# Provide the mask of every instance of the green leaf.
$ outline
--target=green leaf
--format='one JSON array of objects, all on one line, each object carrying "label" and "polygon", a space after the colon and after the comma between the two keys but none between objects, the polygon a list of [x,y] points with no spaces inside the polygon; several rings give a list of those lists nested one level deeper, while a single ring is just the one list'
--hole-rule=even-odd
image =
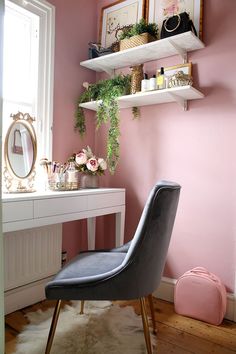
[{"label": "green leaf", "polygon": [[155,23],[147,23],[145,19],[143,17],[139,22],[131,26],[124,26],[119,36],[119,40],[126,39],[130,38],[135,35],[139,35],[143,33],[148,33],[154,37],[155,38],[159,37],[158,36],[158,25]]}]

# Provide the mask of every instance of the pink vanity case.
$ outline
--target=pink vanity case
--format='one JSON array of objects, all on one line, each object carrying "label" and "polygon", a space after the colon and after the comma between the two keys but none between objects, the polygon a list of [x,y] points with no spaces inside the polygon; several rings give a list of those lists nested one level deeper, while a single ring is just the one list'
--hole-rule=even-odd
[{"label": "pink vanity case", "polygon": [[175,309],[176,313],[212,324],[219,325],[223,320],[226,310],[226,291],[224,286],[219,278],[202,267],[197,267],[184,273],[177,281],[175,286],[174,299]]}]

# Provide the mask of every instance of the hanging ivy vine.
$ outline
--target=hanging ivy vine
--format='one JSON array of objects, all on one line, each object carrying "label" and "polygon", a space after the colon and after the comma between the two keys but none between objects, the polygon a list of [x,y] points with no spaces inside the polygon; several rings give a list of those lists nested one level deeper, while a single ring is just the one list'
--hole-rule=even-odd
[{"label": "hanging ivy vine", "polygon": [[[81,94],[78,100],[75,121],[75,129],[78,130],[81,136],[85,135],[86,130],[85,117],[83,108],[78,105],[85,102],[102,100],[102,103],[99,103],[97,111],[97,129],[104,123],[109,123],[109,126],[107,142],[107,162],[111,173],[114,174],[120,155],[120,147],[119,142],[120,130],[119,107],[116,99],[120,96],[126,95],[130,93],[130,87],[131,79],[130,75],[118,75],[110,79],[101,80],[94,84],[89,85],[87,90]],[[134,118],[137,118],[139,112],[136,106],[133,109],[133,114]]]}]

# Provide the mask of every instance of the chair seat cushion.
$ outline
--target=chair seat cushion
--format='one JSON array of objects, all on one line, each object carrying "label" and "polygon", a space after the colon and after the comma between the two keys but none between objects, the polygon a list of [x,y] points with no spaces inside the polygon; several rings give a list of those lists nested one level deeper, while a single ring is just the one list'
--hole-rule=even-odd
[{"label": "chair seat cushion", "polygon": [[79,281],[80,278],[87,278],[91,279],[91,277],[109,272],[120,265],[123,261],[126,255],[127,254],[118,253],[96,252],[86,252],[81,254],[76,257],[63,268],[56,277],[55,280],[64,279],[76,279]]},{"label": "chair seat cushion", "polygon": [[123,261],[126,256],[126,253],[116,252],[85,252],[80,254],[63,267],[60,272],[56,275],[54,279],[47,284],[46,289],[46,293],[49,294],[51,289],[59,288],[65,288],[73,286],[80,287],[80,286],[84,287],[96,281],[101,280],[108,278],[113,274],[120,269]]}]

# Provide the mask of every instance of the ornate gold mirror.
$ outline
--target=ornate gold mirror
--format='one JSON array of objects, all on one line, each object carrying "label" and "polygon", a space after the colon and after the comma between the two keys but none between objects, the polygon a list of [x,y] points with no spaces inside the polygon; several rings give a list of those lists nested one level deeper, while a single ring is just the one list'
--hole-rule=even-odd
[{"label": "ornate gold mirror", "polygon": [[11,114],[13,121],[8,129],[5,140],[4,149],[5,168],[3,173],[6,192],[11,193],[30,192],[34,192],[35,169],[35,165],[37,153],[37,143],[35,131],[32,123],[36,120],[27,113],[18,112],[17,114]]}]

